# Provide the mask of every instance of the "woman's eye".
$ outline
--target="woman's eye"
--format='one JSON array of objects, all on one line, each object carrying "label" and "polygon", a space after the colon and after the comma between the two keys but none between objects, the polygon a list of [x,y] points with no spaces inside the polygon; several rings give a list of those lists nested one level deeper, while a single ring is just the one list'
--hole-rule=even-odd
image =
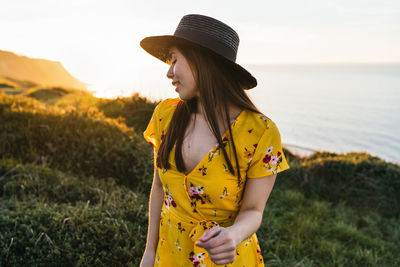
[{"label": "woman's eye", "polygon": [[168,65],[172,65],[176,63],[177,59],[174,59],[172,62],[171,59],[167,58],[166,62]]}]

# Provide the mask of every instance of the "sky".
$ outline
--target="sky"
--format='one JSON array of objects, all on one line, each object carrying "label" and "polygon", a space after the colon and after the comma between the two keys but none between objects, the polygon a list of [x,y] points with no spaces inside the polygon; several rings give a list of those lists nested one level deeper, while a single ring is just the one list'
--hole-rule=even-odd
[{"label": "sky", "polygon": [[122,88],[145,83],[150,79],[166,78],[167,65],[146,53],[139,45],[140,40],[148,36],[173,34],[182,16],[189,14],[202,14],[221,20],[236,30],[240,38],[237,60],[238,64],[283,64],[400,62],[400,0],[329,0],[233,1],[222,0],[182,1],[178,0],[158,1],[114,0],[110,1],[94,0],[0,0],[0,49],[35,58],[43,58],[61,62],[66,69],[79,80],[95,85],[97,89]]}]

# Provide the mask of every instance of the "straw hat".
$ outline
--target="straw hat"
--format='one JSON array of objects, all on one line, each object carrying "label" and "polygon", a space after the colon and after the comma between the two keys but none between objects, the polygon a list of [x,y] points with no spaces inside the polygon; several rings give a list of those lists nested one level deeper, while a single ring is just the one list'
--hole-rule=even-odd
[{"label": "straw hat", "polygon": [[239,36],[230,26],[218,20],[207,16],[196,14],[190,14],[184,16],[180,21],[173,35],[150,36],[143,39],[140,43],[141,47],[150,54],[164,62],[167,60],[170,47],[177,44],[188,44],[204,48],[211,52],[216,54],[230,66],[235,73],[234,77],[238,80],[244,90],[254,88],[257,84],[257,80],[243,67],[236,63],[236,59],[239,42]]}]

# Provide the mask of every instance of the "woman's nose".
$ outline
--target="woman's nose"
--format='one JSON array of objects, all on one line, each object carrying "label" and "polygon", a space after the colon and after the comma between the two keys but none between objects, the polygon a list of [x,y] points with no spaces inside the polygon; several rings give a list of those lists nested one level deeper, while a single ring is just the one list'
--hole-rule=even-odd
[{"label": "woman's nose", "polygon": [[172,64],[168,70],[167,75],[168,78],[172,79],[173,77],[173,66]]}]

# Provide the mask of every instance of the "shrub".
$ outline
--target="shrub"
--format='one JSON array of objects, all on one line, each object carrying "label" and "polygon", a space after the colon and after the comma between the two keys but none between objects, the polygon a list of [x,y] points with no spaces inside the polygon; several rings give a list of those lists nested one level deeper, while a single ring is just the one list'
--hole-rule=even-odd
[{"label": "shrub", "polygon": [[263,218],[263,222],[257,233],[266,266],[398,266],[400,262],[398,241],[400,237],[399,218],[385,218],[372,211],[364,211],[342,204],[335,205],[326,201],[320,201],[307,198],[302,192],[295,190],[280,187],[273,190],[266,206]]},{"label": "shrub", "polygon": [[144,97],[140,96],[137,92],[129,98],[118,98],[110,100],[102,100],[98,103],[97,107],[108,117],[114,118],[121,117],[125,118],[125,123],[130,127],[134,127],[137,132],[141,134],[144,131],[148,124],[155,107],[159,102],[153,102]]},{"label": "shrub", "polygon": [[[32,265],[37,266],[95,266],[99,265],[114,266],[138,266],[145,246],[147,230],[147,219],[148,195],[134,192],[126,187],[117,185],[113,179],[97,179],[90,177],[84,179],[45,167],[28,164],[19,164],[12,160],[1,160],[0,165],[0,210],[0,266]],[[279,187],[273,191],[265,209],[263,222],[257,233],[265,262],[269,266],[396,266],[400,264],[399,258],[400,248],[397,243],[400,236],[399,219],[391,219],[385,218],[374,212],[364,212],[343,204],[335,205],[325,201],[319,201],[306,198],[302,192]]]},{"label": "shrub", "polygon": [[35,162],[39,163],[43,162],[51,167],[78,175],[87,176],[92,175],[101,178],[114,177],[119,182],[134,188],[139,187],[148,192],[153,173],[152,154],[151,148],[143,138],[135,133],[133,129],[128,127],[116,119],[107,118],[100,112],[95,109],[83,112],[72,109],[68,111],[55,107],[44,105],[36,101],[17,97],[0,96],[0,101],[3,105],[0,118],[0,155],[7,158],[14,158],[23,163]]},{"label": "shrub", "polygon": [[59,87],[55,87],[53,88],[39,88],[29,92],[26,96],[34,98],[38,100],[46,100],[54,98],[59,98],[64,96],[70,93],[68,90]]},{"label": "shrub", "polygon": [[145,196],[138,192],[134,192],[126,187],[116,185],[114,179],[97,179],[90,177],[84,179],[44,167],[30,164],[18,164],[13,160],[1,160],[0,165],[0,266],[24,266],[28,265],[41,266],[93,266],[97,265],[116,266],[138,266],[145,245],[147,230],[147,206]]},{"label": "shrub", "polygon": [[310,156],[302,159],[291,165],[290,171],[281,174],[282,182],[284,186],[304,192],[306,197],[321,200],[325,200],[336,204],[343,202],[358,209],[375,211],[380,214],[389,217],[400,217],[400,173],[400,166],[396,164],[390,163],[366,153],[354,153],[340,154],[325,152],[317,152]]},{"label": "shrub", "polygon": [[14,88],[16,87],[7,83],[0,82],[0,88]]}]

